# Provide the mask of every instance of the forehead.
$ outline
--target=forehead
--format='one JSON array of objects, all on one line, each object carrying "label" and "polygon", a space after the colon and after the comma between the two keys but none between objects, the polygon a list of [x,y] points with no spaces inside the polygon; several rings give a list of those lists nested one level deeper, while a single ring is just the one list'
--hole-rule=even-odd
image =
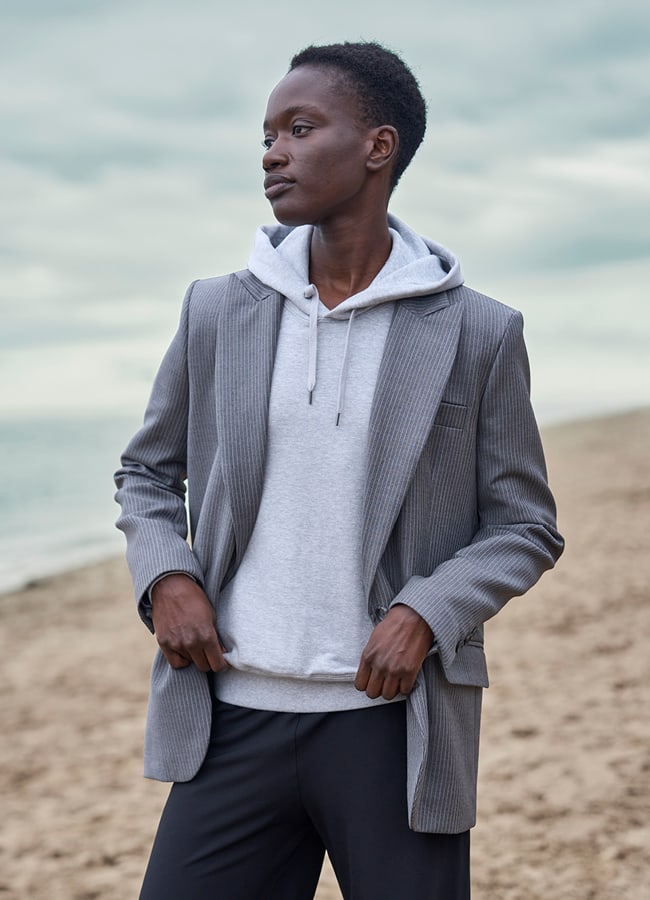
[{"label": "forehead", "polygon": [[269,124],[277,118],[303,111],[328,116],[340,115],[361,122],[358,97],[354,90],[337,70],[331,67],[318,67],[304,64],[289,72],[273,89],[268,100],[264,125]]}]

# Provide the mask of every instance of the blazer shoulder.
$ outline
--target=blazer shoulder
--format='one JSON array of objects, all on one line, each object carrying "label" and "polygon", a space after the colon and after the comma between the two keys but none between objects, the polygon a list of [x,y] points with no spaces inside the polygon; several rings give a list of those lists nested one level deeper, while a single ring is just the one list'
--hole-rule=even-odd
[{"label": "blazer shoulder", "polygon": [[494,298],[463,284],[451,291],[452,302],[461,302],[470,314],[493,317],[505,322],[509,321],[513,315],[521,315],[520,311]]},{"label": "blazer shoulder", "polygon": [[520,311],[465,285],[462,285],[450,291],[450,302],[462,304],[464,328],[477,329],[484,333],[489,332],[502,335],[514,319],[524,321]]},{"label": "blazer shoulder", "polygon": [[[184,303],[184,313],[187,318],[188,327],[191,334],[204,329],[209,329],[215,326],[224,310],[232,310],[253,299],[247,279],[240,276],[246,276],[245,272],[235,272],[218,276],[200,278],[191,283],[186,292]],[[266,288],[267,295],[270,289]]]},{"label": "blazer shoulder", "polygon": [[188,290],[188,305],[191,315],[196,315],[208,310],[221,303],[226,295],[232,287],[231,282],[235,273],[197,279],[190,286]]},{"label": "blazer shoulder", "polygon": [[258,279],[249,271],[245,269],[222,275],[198,279],[191,284],[188,290],[188,304],[191,316],[203,315],[213,313],[220,305],[255,300],[261,300],[273,293],[273,290]]}]

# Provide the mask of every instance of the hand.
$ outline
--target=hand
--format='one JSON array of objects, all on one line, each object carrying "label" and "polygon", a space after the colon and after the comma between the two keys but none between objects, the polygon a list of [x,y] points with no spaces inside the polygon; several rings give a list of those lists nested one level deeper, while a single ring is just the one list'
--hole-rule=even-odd
[{"label": "hand", "polygon": [[164,577],[154,585],[152,592],[152,619],[156,636],[160,647],[169,664],[175,669],[187,667],[193,662],[201,672],[217,672],[228,667],[217,633],[215,612],[202,588],[189,576],[177,572]]},{"label": "hand", "polygon": [[412,689],[419,671],[433,643],[433,633],[424,619],[414,610],[404,604],[396,604],[374,628],[362,655],[354,683],[357,690],[365,692],[370,699],[381,697],[389,701],[399,694],[408,694]]}]

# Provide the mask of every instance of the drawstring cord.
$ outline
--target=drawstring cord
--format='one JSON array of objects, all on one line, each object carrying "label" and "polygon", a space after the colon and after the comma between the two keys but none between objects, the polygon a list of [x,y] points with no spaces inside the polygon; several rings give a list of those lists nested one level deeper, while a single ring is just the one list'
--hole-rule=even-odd
[{"label": "drawstring cord", "polygon": [[308,350],[309,352],[307,389],[309,396],[309,403],[311,406],[313,392],[316,383],[317,361],[317,346],[318,310],[319,298],[315,286],[310,284],[304,291],[304,298],[313,300],[310,305]]},{"label": "drawstring cord", "polygon": [[343,409],[346,382],[348,366],[348,349],[352,323],[356,310],[352,310],[348,322],[344,347],[343,357],[339,377],[337,405],[336,427],[338,427]]},{"label": "drawstring cord", "polygon": [[[305,299],[311,300],[309,317],[308,354],[308,366],[307,387],[310,406],[312,403],[313,392],[316,384],[317,366],[318,320],[319,297],[315,285],[309,284],[304,291]],[[344,404],[348,365],[348,350],[352,324],[356,310],[352,310],[349,317],[338,384],[336,421],[334,425],[339,426]]]}]

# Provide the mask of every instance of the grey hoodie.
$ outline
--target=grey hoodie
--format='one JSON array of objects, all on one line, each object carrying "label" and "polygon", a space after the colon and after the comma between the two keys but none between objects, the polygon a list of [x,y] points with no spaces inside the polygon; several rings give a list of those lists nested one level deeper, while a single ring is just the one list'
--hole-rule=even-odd
[{"label": "grey hoodie", "polygon": [[353,682],[361,653],[372,631],[361,576],[361,530],[369,417],[382,354],[396,300],[441,292],[463,283],[458,262],[446,248],[422,238],[393,216],[388,216],[393,248],[387,261],[370,286],[328,311],[309,281],[310,227],[267,226],[258,230],[248,269],[265,283],[285,296],[271,388],[264,487],[256,524],[239,569],[220,594],[217,625],[232,668],[216,677],[216,695],[227,702],[248,707],[284,711],[322,711],[360,707],[376,703],[354,689]]}]

